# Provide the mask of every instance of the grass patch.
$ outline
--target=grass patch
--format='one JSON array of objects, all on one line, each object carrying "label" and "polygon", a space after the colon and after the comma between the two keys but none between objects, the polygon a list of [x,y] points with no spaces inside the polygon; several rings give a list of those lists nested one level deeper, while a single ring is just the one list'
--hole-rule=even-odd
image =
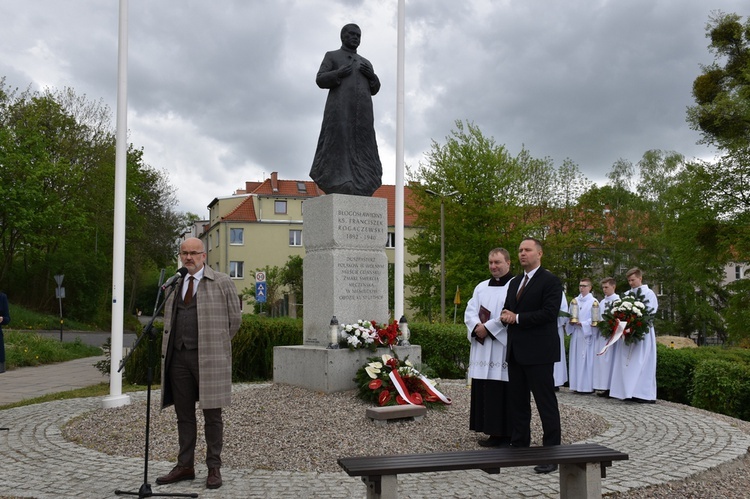
[{"label": "grass patch", "polygon": [[6,329],[3,333],[5,338],[6,358],[6,368],[11,369],[20,367],[33,366],[66,361],[95,356],[99,356],[104,353],[101,348],[84,344],[79,338],[72,342],[66,342],[62,343],[56,340],[44,337],[34,332],[25,332]]},{"label": "grass patch", "polygon": [[[41,313],[10,303],[9,309],[11,318],[11,325],[13,329],[26,331],[33,330],[60,330],[60,320],[59,316]],[[91,325],[73,320],[65,319],[63,326],[66,330],[95,331],[95,327]]]},{"label": "grass patch", "polygon": [[[13,403],[4,405],[0,405],[0,410],[2,410],[48,402],[76,398],[82,398],[104,396],[108,395],[110,391],[110,386],[108,382],[103,382],[98,384],[78,389],[50,394]],[[148,387],[141,385],[135,385],[127,384],[122,386],[122,393],[145,391]],[[152,386],[152,389],[157,389],[159,386]]]}]

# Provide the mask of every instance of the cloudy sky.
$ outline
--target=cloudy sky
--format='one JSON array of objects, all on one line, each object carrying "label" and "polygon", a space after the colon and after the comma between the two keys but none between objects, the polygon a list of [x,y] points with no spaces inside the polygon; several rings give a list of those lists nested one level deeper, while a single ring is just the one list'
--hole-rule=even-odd
[{"label": "cloudy sky", "polygon": [[[692,105],[691,86],[702,65],[712,62],[704,27],[714,9],[748,16],[747,0],[406,0],[405,163],[414,166],[424,160],[433,140],[443,144],[457,120],[469,120],[515,155],[525,146],[536,157],[550,157],[558,164],[570,157],[591,180],[602,183],[612,164],[620,158],[636,162],[649,149],[675,150],[689,157],[713,158],[713,151],[696,143],[699,137],[685,122],[685,107]],[[278,171],[280,179],[307,180],[327,92],[316,87],[315,76],[325,51],[340,48],[339,29],[348,22],[358,23],[364,32],[359,52],[372,62],[383,87],[374,99],[376,126],[385,183],[395,183],[397,0],[129,0],[128,126],[130,142],[144,149],[146,163],[166,172],[177,191],[178,209],[206,217],[208,202]],[[116,111],[119,0],[5,0],[0,3],[0,74],[9,86],[32,90],[72,88],[77,94],[105,104]]]}]

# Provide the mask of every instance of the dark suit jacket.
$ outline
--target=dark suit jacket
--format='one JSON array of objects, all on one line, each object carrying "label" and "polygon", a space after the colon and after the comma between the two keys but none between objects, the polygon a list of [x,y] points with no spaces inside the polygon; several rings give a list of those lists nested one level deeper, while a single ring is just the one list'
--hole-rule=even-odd
[{"label": "dark suit jacket", "polygon": [[560,280],[553,274],[541,266],[529,280],[522,294],[517,300],[516,295],[524,277],[524,273],[510,282],[504,308],[520,315],[518,324],[509,324],[508,329],[508,357],[523,365],[554,363],[560,360],[560,343],[557,328],[557,321],[560,308],[560,300],[563,290]]}]

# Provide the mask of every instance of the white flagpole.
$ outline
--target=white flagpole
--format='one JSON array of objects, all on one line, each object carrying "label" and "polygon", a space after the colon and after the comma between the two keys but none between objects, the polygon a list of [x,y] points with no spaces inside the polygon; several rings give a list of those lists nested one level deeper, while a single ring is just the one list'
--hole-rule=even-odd
[{"label": "white flagpole", "polygon": [[102,400],[102,406],[106,409],[130,404],[130,396],[122,394],[122,373],[119,369],[123,355],[123,327],[125,248],[125,228],[127,153],[127,70],[128,44],[128,0],[119,0],[118,88],[117,97],[117,115],[114,212],[112,311],[111,326],[111,349],[110,394]]},{"label": "white flagpole", "polygon": [[394,319],[398,320],[402,317],[404,310],[404,273],[405,269],[404,262],[404,62],[405,0],[398,0],[397,52],[397,117],[396,158],[395,205],[395,254],[394,289]]}]

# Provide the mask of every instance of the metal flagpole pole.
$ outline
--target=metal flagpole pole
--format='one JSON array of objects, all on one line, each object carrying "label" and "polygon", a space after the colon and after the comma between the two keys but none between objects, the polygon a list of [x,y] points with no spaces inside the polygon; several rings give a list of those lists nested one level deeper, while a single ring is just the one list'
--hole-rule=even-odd
[{"label": "metal flagpole pole", "polygon": [[112,293],[110,394],[102,400],[102,406],[106,409],[130,404],[130,396],[122,394],[122,373],[119,369],[123,351],[123,327],[125,248],[125,222],[127,157],[127,99],[128,15],[128,0],[120,0],[119,7],[118,81],[115,177],[114,222]]},{"label": "metal flagpole pole", "polygon": [[396,155],[395,206],[395,255],[394,278],[394,319],[398,320],[403,316],[404,308],[404,181],[404,62],[405,0],[398,0],[397,50],[397,122]]}]

